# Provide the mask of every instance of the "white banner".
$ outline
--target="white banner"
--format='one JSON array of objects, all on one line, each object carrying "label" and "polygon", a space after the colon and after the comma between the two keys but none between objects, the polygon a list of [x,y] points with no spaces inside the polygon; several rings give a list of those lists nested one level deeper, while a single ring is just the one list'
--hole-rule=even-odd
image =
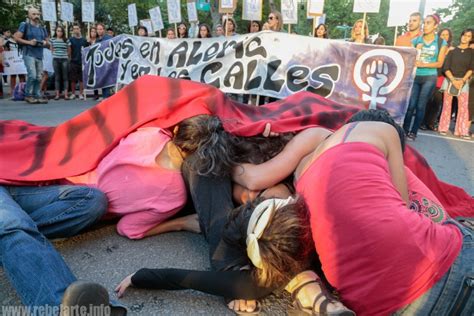
[{"label": "white banner", "polygon": [[180,0],[167,0],[168,16],[168,20],[169,24],[179,23],[182,21],[180,4]]},{"label": "white banner", "polygon": [[307,15],[310,16],[320,15],[323,14],[324,4],[324,0],[308,0],[307,7]]},{"label": "white banner", "polygon": [[74,22],[73,9],[73,4],[68,2],[61,2],[61,20],[68,22]]},{"label": "white banner", "polygon": [[128,22],[130,27],[133,27],[138,25],[138,20],[137,15],[136,4],[134,3],[128,5]]},{"label": "white banner", "polygon": [[43,70],[48,72],[50,73],[54,73],[53,62],[52,53],[50,49],[44,48],[43,51]]},{"label": "white banner", "polygon": [[196,2],[187,2],[187,6],[188,20],[190,22],[196,22],[198,21],[198,17],[196,5]]},{"label": "white banner", "polygon": [[19,55],[19,51],[4,51],[3,54],[3,64],[4,70],[3,74],[5,75],[9,75],[26,74],[27,72],[21,53]]},{"label": "white banner", "polygon": [[81,9],[82,15],[82,21],[85,22],[91,22],[91,23],[95,22],[95,4],[94,0],[82,0],[82,7],[81,5],[82,11]]},{"label": "white banner", "polygon": [[404,0],[390,0],[390,4],[387,25],[388,27],[401,26],[405,25],[408,22],[410,13],[419,12],[420,0],[412,0],[408,1]]},{"label": "white banner", "polygon": [[243,3],[243,9],[242,18],[243,20],[256,21],[261,21],[262,19],[262,0],[244,0]]},{"label": "white banner", "polygon": [[297,24],[298,18],[297,12],[298,6],[298,1],[296,0],[282,0],[281,3],[281,12],[284,24]]},{"label": "white banner", "polygon": [[[360,13],[378,13],[380,9],[381,0],[355,0],[354,3],[353,12]],[[410,2],[408,1],[407,1],[405,2]],[[405,9],[401,10],[402,11]]]},{"label": "white banner", "polygon": [[149,12],[152,23],[153,29],[154,31],[158,31],[164,29],[164,26],[161,13],[160,7],[156,7],[151,9],[150,8]]},{"label": "white banner", "polygon": [[42,16],[44,21],[57,21],[56,7],[56,3],[55,0],[42,0],[41,3],[42,12]]}]

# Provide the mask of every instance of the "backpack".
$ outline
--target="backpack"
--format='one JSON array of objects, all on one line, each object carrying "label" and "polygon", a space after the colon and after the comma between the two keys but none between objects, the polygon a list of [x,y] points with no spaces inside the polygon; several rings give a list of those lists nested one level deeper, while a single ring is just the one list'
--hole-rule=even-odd
[{"label": "backpack", "polygon": [[[26,40],[27,39],[27,35],[29,28],[29,22],[24,22],[25,24],[25,31],[22,36],[22,39]],[[21,51],[23,53],[26,48],[27,45],[22,44],[22,43],[19,42],[17,43],[18,47],[18,53],[19,55]]]},{"label": "backpack", "polygon": [[20,82],[16,84],[16,85],[13,92],[13,96],[12,100],[15,101],[23,101],[25,97],[25,91],[26,83],[24,82]]}]

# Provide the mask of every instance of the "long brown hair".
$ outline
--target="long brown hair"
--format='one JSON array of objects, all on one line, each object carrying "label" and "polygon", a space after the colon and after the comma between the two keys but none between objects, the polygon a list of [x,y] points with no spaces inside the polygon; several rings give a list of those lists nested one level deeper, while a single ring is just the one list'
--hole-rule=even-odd
[{"label": "long brown hair", "polygon": [[[261,287],[278,287],[286,284],[297,274],[309,268],[310,264],[310,257],[314,250],[314,244],[312,239],[308,212],[303,198],[297,198],[295,203],[287,205],[276,210],[273,215],[258,242],[263,267],[260,269],[253,266],[252,275]],[[228,222],[224,228],[224,239],[228,242],[242,248],[242,251],[246,251],[247,228],[250,216],[257,205],[265,199],[259,198],[253,202],[245,204],[231,211]]]}]

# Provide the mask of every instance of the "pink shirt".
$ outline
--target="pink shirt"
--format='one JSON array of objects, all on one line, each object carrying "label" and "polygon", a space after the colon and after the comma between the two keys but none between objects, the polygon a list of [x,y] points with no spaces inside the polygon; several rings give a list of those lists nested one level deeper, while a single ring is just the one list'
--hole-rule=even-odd
[{"label": "pink shirt", "polygon": [[443,225],[437,224],[425,216],[407,208],[399,193],[392,183],[387,161],[379,149],[370,144],[358,142],[350,142],[337,145],[329,149],[316,159],[297,181],[297,190],[305,199],[309,209],[313,239],[322,264],[322,269],[328,280],[339,292],[342,300],[346,305],[360,315],[387,315],[412,302],[430,289],[448,270],[460,252],[462,242],[461,233],[458,228],[451,224]]},{"label": "pink shirt", "polygon": [[181,172],[164,168],[156,163],[156,158],[171,138],[168,132],[159,128],[147,127],[141,128],[122,139],[118,145],[100,161],[96,169],[82,175],[67,178],[66,181],[78,184],[84,184],[96,187],[105,193],[109,201],[108,213],[122,217],[117,225],[117,231],[121,234],[133,239],[143,238],[146,232],[178,212],[185,205],[187,194]]}]

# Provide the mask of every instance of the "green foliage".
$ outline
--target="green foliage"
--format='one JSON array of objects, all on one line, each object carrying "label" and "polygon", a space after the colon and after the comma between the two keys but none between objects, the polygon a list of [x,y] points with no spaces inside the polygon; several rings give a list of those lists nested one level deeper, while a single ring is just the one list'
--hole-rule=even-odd
[{"label": "green foliage", "polygon": [[1,20],[0,29],[9,29],[14,32],[18,27],[21,22],[25,20],[26,16],[26,12],[22,6],[18,4],[12,4],[2,1],[0,4],[0,22]]},{"label": "green foliage", "polygon": [[474,28],[474,4],[472,0],[454,0],[452,5],[448,8],[439,10],[437,12],[442,19],[452,16],[452,19],[447,22],[441,24],[441,28],[447,27],[451,29],[453,33],[453,44],[455,45],[459,44],[460,36],[462,31],[467,28]]}]

